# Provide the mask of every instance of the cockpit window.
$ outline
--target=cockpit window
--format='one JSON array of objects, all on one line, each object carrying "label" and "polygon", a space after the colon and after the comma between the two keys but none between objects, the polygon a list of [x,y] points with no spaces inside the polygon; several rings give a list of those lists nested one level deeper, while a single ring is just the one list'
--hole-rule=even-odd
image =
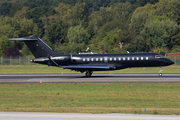
[{"label": "cockpit window", "polygon": [[161,55],[155,55],[155,58],[163,58],[163,56]]}]

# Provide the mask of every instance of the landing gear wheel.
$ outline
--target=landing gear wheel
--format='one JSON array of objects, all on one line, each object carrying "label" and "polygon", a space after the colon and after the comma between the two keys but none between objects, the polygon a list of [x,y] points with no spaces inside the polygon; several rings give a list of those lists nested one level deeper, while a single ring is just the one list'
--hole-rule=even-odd
[{"label": "landing gear wheel", "polygon": [[90,77],[92,75],[93,71],[86,71],[85,75],[87,76],[85,77]]},{"label": "landing gear wheel", "polygon": [[162,75],[162,73],[159,73],[160,78]]}]

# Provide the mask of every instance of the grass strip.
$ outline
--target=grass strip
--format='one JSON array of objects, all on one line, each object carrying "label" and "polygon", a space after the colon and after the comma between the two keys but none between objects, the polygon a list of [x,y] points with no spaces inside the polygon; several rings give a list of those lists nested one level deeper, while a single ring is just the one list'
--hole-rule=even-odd
[{"label": "grass strip", "polygon": [[[37,74],[58,73],[80,73],[78,72],[72,71],[67,69],[63,69],[59,67],[50,67],[43,65],[0,65],[0,74],[35,74],[33,73]],[[158,73],[159,71],[159,67],[151,67],[153,68],[146,67],[145,69],[143,68],[129,68],[120,70],[110,71],[99,71],[93,73]],[[169,67],[162,67],[163,73],[180,73],[180,66],[167,66]]]},{"label": "grass strip", "polygon": [[[124,113],[147,114],[180,114],[180,83],[31,83],[25,84],[0,84],[0,111],[29,112],[54,112],[77,113]],[[143,112],[146,107],[146,113]]]}]

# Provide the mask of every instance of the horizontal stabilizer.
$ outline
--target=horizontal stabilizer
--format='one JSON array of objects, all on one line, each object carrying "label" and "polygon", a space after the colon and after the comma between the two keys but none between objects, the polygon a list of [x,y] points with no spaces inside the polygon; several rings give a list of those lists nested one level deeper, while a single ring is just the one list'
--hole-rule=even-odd
[{"label": "horizontal stabilizer", "polygon": [[61,66],[62,68],[67,69],[110,69],[110,67],[108,66],[80,66],[76,65],[78,66]]},{"label": "horizontal stabilizer", "polygon": [[20,38],[12,38],[7,40],[9,40],[22,41],[27,41],[38,40],[38,38],[36,36],[32,35],[31,36]]}]

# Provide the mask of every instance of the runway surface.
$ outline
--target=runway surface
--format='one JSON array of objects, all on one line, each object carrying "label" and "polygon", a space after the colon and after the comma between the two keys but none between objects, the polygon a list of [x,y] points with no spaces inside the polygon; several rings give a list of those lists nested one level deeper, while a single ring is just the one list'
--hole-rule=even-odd
[{"label": "runway surface", "polygon": [[60,113],[23,113],[5,112],[0,112],[0,119],[3,120],[60,120],[58,119],[63,120],[112,120],[116,119],[121,120],[179,120],[180,118],[180,116],[178,115],[143,115],[125,114],[82,114]]},{"label": "runway surface", "polygon": [[157,73],[151,74],[153,73],[139,74],[132,74],[122,73],[120,74],[94,74],[90,77],[85,77],[85,75],[83,74],[10,74],[0,75],[0,83],[40,83],[38,82],[47,83],[76,83],[93,82],[180,82],[180,73],[175,73],[171,74],[165,73],[160,78]]}]

